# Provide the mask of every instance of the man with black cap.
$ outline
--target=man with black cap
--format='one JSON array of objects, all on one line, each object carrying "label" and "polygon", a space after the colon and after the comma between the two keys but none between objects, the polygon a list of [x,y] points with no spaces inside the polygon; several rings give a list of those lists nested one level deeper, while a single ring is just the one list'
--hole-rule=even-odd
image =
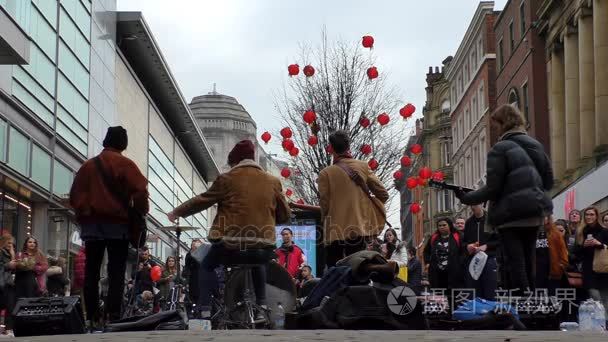
[{"label": "man with black cap", "polygon": [[120,126],[108,128],[103,144],[104,149],[99,155],[85,162],[75,176],[70,193],[70,204],[76,212],[77,220],[81,227],[81,238],[85,242],[86,250],[84,299],[87,310],[87,320],[91,323],[98,318],[99,284],[100,270],[105,251],[108,255],[107,271],[109,280],[108,302],[106,306],[106,313],[110,321],[120,319],[121,308],[124,286],[124,281],[129,244],[130,229],[127,202],[142,215],[148,214],[149,207],[147,186],[148,182],[135,163],[121,154],[128,146],[127,130]]},{"label": "man with black cap", "polygon": [[[213,271],[219,264],[242,251],[250,249],[265,249],[269,251],[269,257],[275,257],[273,252],[276,238],[275,227],[277,223],[286,223],[290,217],[290,210],[282,190],[282,186],[279,179],[264,171],[254,160],[255,146],[251,140],[243,140],[235,145],[228,157],[229,171],[219,176],[208,191],[185,202],[168,214],[168,219],[175,223],[179,217],[187,217],[217,204],[217,213],[207,239],[214,244],[202,263],[199,275],[201,291],[198,306],[203,311],[200,315],[204,318],[210,315],[211,292],[216,285]],[[257,305],[266,310],[265,284],[266,280],[265,267],[257,267],[252,270],[252,277]],[[264,321],[264,312],[258,311],[256,315],[256,321]]]}]

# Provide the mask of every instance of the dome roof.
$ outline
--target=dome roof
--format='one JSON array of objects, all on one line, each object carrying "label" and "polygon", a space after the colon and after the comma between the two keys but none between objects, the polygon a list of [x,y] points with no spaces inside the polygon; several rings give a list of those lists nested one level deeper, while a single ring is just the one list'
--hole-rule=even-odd
[{"label": "dome roof", "polygon": [[208,94],[194,97],[190,104],[190,107],[195,118],[200,119],[229,119],[248,122],[256,126],[255,122],[242,105],[233,97],[217,93],[216,91],[213,91]]}]

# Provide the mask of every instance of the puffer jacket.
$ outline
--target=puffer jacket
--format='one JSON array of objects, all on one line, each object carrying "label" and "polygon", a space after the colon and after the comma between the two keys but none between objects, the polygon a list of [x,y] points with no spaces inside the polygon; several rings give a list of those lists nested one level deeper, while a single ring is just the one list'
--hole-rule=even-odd
[{"label": "puffer jacket", "polygon": [[542,146],[539,142],[522,131],[511,131],[504,134],[501,138],[492,148],[487,157],[487,184],[478,190],[459,195],[460,202],[467,205],[473,205],[490,201],[488,213],[488,222],[493,226],[500,226],[510,222],[532,218],[542,218],[552,213],[553,205],[548,192],[553,186],[553,175],[551,163]]}]

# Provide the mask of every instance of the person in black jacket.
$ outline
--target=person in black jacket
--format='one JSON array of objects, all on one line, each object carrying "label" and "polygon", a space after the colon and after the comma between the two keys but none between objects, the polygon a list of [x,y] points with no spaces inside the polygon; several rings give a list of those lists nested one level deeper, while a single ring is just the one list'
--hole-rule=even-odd
[{"label": "person in black jacket", "polygon": [[517,296],[534,287],[535,247],[538,229],[543,226],[544,218],[552,213],[553,207],[551,199],[548,194],[553,185],[553,175],[551,163],[541,143],[526,134],[524,118],[516,108],[510,105],[503,105],[491,115],[490,120],[493,130],[501,135],[498,142],[494,144],[487,157],[487,180],[485,186],[471,192],[455,191],[455,195],[463,204],[472,205],[489,201],[488,223],[499,232],[502,244],[505,261],[509,266],[509,280],[507,288],[513,290]]},{"label": "person in black jacket", "polygon": [[[482,205],[475,205],[471,207],[473,214],[465,223],[463,242],[466,247],[467,258],[465,260],[464,267],[466,288],[475,289],[477,297],[489,300],[495,300],[496,296],[497,282],[497,272],[496,249],[498,242],[496,234],[485,230],[485,226],[486,214]],[[488,255],[487,261],[479,279],[475,280],[471,275],[468,268],[473,256],[482,251]]]},{"label": "person in black jacket", "polygon": [[192,255],[192,254],[197,248],[201,246],[202,242],[198,239],[194,239],[191,244],[191,249],[186,255],[185,260],[184,269],[182,273],[182,277],[187,280],[188,284],[188,291],[190,303],[194,304],[198,303],[199,291],[199,271],[200,265]]},{"label": "person in black jacket", "polygon": [[416,253],[416,248],[412,247],[408,247],[408,252],[409,258],[408,256],[407,272],[408,270],[407,282],[408,284],[416,294],[419,294],[422,287],[422,264],[418,259]]},{"label": "person in black jacket", "polygon": [[463,283],[462,257],[464,253],[462,246],[462,234],[456,230],[450,218],[442,218],[437,221],[437,230],[430,238],[424,250],[424,262],[429,265],[428,275],[431,288],[439,289],[446,289],[449,296],[449,290],[462,287]]},{"label": "person in black jacket", "polygon": [[583,211],[583,219],[585,224],[583,228],[579,228],[576,233],[576,239],[574,251],[582,262],[583,287],[589,291],[589,296],[594,299],[602,302],[608,314],[608,274],[601,274],[593,271],[593,262],[596,249],[608,249],[608,229],[603,227],[599,222],[599,212],[597,208],[593,207],[589,207]]}]

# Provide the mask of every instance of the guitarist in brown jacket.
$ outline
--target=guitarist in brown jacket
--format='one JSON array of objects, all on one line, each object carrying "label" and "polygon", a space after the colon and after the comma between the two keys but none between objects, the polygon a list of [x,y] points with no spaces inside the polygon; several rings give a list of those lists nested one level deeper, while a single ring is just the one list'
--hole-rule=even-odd
[{"label": "guitarist in brown jacket", "polygon": [[104,150],[97,156],[86,161],[76,174],[70,193],[70,204],[75,211],[78,222],[81,226],[81,237],[85,243],[86,254],[85,271],[84,299],[87,310],[87,320],[93,322],[98,316],[99,287],[100,271],[104,254],[107,248],[108,259],[107,268],[109,282],[108,302],[105,310],[110,321],[119,320],[123,295],[125,271],[132,227],[129,216],[128,204],[137,212],[143,215],[147,214],[149,209],[147,186],[148,182],[135,163],[121,154],[127,148],[128,142],[127,132],[123,127],[109,127],[103,143]]},{"label": "guitarist in brown jacket", "polygon": [[333,165],[327,167],[321,171],[317,180],[320,197],[320,205],[324,224],[323,237],[326,250],[326,263],[328,267],[335,266],[337,261],[358,251],[365,250],[367,246],[383,229],[386,222],[386,214],[384,206],[389,197],[387,191],[384,186],[370,169],[366,162],[354,159],[350,153],[350,139],[346,131],[336,131],[330,135],[329,139],[333,152]]}]

